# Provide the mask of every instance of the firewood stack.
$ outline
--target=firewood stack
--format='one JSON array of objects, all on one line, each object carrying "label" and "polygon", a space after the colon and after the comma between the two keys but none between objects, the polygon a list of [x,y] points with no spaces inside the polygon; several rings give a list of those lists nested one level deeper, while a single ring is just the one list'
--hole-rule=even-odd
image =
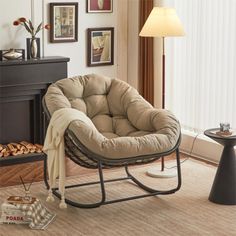
[{"label": "firewood stack", "polygon": [[34,144],[24,141],[22,141],[18,143],[10,143],[6,145],[4,145],[0,144],[0,157],[3,157],[14,156],[26,154],[33,153],[41,153],[42,151],[43,146],[39,144]]}]

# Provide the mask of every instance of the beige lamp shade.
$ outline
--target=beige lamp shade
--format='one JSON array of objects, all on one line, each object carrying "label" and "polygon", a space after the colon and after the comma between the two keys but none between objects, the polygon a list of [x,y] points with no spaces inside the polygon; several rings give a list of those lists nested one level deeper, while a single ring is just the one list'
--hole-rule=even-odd
[{"label": "beige lamp shade", "polygon": [[181,36],[185,35],[183,27],[179,18],[178,17],[174,8],[160,7],[154,7],[151,12],[146,21],[139,35],[145,37],[166,37],[177,36]]}]

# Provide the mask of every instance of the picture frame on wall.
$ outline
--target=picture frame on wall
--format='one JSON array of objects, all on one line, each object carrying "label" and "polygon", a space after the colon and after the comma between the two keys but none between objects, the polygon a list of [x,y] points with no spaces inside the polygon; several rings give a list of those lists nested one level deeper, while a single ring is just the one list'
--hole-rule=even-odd
[{"label": "picture frame on wall", "polygon": [[87,12],[90,13],[112,13],[113,11],[113,0],[87,0]]},{"label": "picture frame on wall", "polygon": [[50,33],[50,42],[54,43],[73,42],[77,42],[78,40],[78,3],[76,2],[53,2],[55,3],[50,3],[50,24],[51,28]]},{"label": "picture frame on wall", "polygon": [[105,27],[103,28],[88,28],[87,33],[88,41],[88,48],[87,65],[91,67],[92,66],[93,66],[114,65],[114,28],[112,27]]}]

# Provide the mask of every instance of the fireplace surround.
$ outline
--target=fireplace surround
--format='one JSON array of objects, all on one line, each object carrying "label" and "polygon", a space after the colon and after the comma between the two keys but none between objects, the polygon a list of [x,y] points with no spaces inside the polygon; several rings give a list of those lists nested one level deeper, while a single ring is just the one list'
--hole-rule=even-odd
[{"label": "fireplace surround", "polygon": [[[28,141],[26,142],[43,144],[44,137],[47,125],[42,108],[42,98],[48,86],[52,83],[60,79],[67,77],[67,63],[70,58],[62,57],[44,57],[46,58],[23,60],[1,61],[0,64],[0,143],[5,144],[13,142]],[[44,159],[44,153],[31,153],[26,155],[11,156],[4,158],[0,158],[0,166],[4,166],[40,160]]]}]

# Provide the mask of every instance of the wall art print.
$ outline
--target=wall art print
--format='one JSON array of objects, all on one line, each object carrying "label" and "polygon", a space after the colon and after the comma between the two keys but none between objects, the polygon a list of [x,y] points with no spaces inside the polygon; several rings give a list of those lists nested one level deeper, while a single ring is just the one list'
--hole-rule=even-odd
[{"label": "wall art print", "polygon": [[87,0],[87,12],[90,13],[111,13],[113,10],[113,1],[111,0]]},{"label": "wall art print", "polygon": [[50,34],[50,42],[54,43],[67,42],[74,42],[78,41],[78,3],[76,2],[67,2],[69,3],[63,2],[58,2],[56,3],[50,3],[50,23],[51,27]]},{"label": "wall art print", "polygon": [[114,28],[112,27],[107,27],[105,28],[89,28],[87,32],[88,33],[87,38],[88,36],[88,55],[87,60],[88,58],[87,66],[92,66],[113,65],[114,61]]}]

